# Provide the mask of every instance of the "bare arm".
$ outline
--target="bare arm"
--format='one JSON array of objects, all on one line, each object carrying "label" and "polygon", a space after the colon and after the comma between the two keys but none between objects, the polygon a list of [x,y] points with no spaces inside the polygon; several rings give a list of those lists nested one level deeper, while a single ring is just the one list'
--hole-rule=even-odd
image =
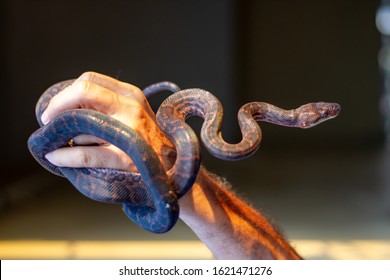
[{"label": "bare arm", "polygon": [[[179,202],[181,208],[180,217],[208,247],[217,259],[299,259],[300,257],[264,216],[235,195],[230,189],[229,184],[217,176],[210,173],[202,167],[197,180],[193,187]],[[76,108],[91,108],[109,115],[123,122],[141,134],[151,145],[159,156],[165,168],[169,169],[172,163],[167,155],[173,150],[173,146],[160,130],[155,122],[155,117],[141,91],[136,87],[96,73],[84,73],[72,86],[60,93],[51,101],[46,112],[42,117],[43,122],[47,123],[56,115],[64,110]],[[47,157],[51,162],[59,166],[78,167],[106,167],[135,172],[136,168],[128,156],[118,149],[93,137],[81,136],[74,140],[81,146],[62,148],[50,153]],[[83,146],[83,144],[99,143],[99,146]]]},{"label": "bare arm", "polygon": [[219,177],[209,172],[202,168],[195,184],[190,192],[180,200],[181,212],[180,217],[195,233],[200,239],[211,251],[217,259],[300,259],[300,257],[290,245],[277,231],[274,227],[264,216],[234,194],[230,189],[230,185]]}]

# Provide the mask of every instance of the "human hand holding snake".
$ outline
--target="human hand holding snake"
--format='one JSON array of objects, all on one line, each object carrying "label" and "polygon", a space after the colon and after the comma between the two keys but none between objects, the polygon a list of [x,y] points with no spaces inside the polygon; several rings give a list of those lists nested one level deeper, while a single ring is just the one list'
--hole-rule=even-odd
[{"label": "human hand holding snake", "polygon": [[[157,126],[155,116],[142,92],[136,87],[96,73],[85,73],[74,82],[62,82],[48,89],[49,94],[38,102],[38,118],[45,126],[33,134],[29,141],[30,150],[37,160],[45,167],[55,173],[64,175],[85,195],[99,201],[122,203],[126,214],[134,221],[146,229],[155,232],[167,232],[175,223],[179,214],[178,199],[190,190],[196,179],[200,164],[199,153],[199,144],[194,133],[184,122],[186,118],[196,115],[204,119],[201,135],[205,145],[213,155],[223,159],[236,160],[246,157],[255,152],[261,141],[261,130],[255,121],[265,121],[287,126],[307,128],[334,117],[339,113],[340,105],[329,103],[312,103],[293,110],[283,110],[267,103],[254,102],[245,105],[239,110],[238,118],[243,137],[239,144],[229,144],[223,141],[220,131],[222,119],[222,108],[217,99],[207,91],[196,89],[184,90],[170,96],[162,105],[157,114]],[[66,143],[72,138],[77,147],[67,147]],[[90,134],[95,136],[86,136],[82,134]],[[174,160],[175,150],[177,155]]]}]

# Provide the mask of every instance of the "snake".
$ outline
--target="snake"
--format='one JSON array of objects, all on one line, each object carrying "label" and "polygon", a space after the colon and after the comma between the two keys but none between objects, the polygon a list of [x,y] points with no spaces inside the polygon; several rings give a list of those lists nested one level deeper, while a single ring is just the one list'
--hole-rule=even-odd
[{"label": "snake", "polygon": [[[75,80],[67,80],[52,85],[42,94],[37,103],[35,113],[40,126],[28,139],[29,150],[38,163],[54,174],[65,177],[84,195],[91,199],[102,202],[120,204],[127,217],[147,231],[155,233],[164,233],[172,229],[179,217],[179,199],[189,191],[196,180],[201,164],[201,150],[199,141],[195,132],[186,122],[188,118],[196,116],[203,119],[200,135],[202,143],[213,156],[225,160],[239,160],[251,156],[259,148],[262,138],[262,133],[258,122],[261,121],[289,127],[309,128],[335,117],[339,114],[341,107],[336,103],[318,102],[305,104],[296,109],[286,110],[264,102],[253,102],[245,104],[239,109],[237,117],[242,136],[240,143],[231,144],[224,140],[221,131],[223,115],[223,108],[218,98],[208,91],[200,88],[180,89],[176,84],[169,82],[160,82],[147,87],[142,91],[147,98],[159,92],[170,92],[169,96],[163,101],[156,113],[156,123],[174,145],[176,150],[176,157],[172,167],[166,171],[153,149],[140,134],[123,123],[103,113],[89,109],[73,109],[60,113],[46,125],[42,123],[41,116],[54,96],[72,84]],[[75,168],[55,166],[45,158],[46,154],[61,147],[68,146],[70,140],[81,134],[94,135],[120,148],[132,159],[137,168],[137,172],[129,172],[106,168]]]}]

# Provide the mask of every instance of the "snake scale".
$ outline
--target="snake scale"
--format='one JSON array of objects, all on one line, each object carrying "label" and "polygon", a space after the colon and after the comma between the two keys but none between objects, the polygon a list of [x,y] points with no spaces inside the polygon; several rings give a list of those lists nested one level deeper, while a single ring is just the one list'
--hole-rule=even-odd
[{"label": "snake scale", "polygon": [[[184,120],[195,115],[204,119],[201,131],[201,140],[212,155],[225,160],[238,160],[249,156],[257,150],[261,141],[261,130],[256,121],[263,121],[290,127],[308,128],[337,116],[341,107],[335,103],[310,103],[293,110],[284,110],[264,102],[254,102],[243,105],[238,113],[238,121],[242,134],[242,141],[236,144],[230,144],[224,141],[221,134],[223,111],[219,100],[208,91],[200,89],[189,89],[181,90],[173,83],[163,82],[152,85],[142,90],[147,97],[161,91],[169,91],[173,92],[161,105],[156,113],[157,124],[176,146],[176,159],[172,168],[166,172],[154,150],[138,133],[119,121],[97,111],[86,109],[77,109],[66,111],[58,115],[47,125],[42,125],[41,116],[53,96],[71,84],[74,80],[68,80],[56,84],[47,89],[38,100],[36,108],[36,116],[41,127],[31,135],[28,141],[29,150],[37,161],[45,168],[55,174],[66,177],[82,194],[97,201],[121,204],[126,215],[137,224],[146,230],[156,233],[168,232],[175,224],[179,215],[178,200],[194,185],[200,165],[200,145],[195,133]],[[82,134],[94,135],[118,147],[130,156],[137,167],[138,173],[127,172],[105,168],[79,168],[57,167],[46,160],[45,154],[64,146],[73,138]]]}]

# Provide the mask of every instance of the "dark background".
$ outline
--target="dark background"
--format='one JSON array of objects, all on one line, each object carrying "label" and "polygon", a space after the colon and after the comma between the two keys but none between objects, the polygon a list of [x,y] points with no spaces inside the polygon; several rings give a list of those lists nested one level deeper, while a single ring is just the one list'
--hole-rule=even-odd
[{"label": "dark background", "polygon": [[[42,92],[55,82],[76,77],[85,71],[96,71],[142,87],[161,80],[170,80],[184,88],[197,87],[209,90],[221,100],[225,110],[223,133],[228,141],[238,141],[240,137],[236,116],[238,109],[248,101],[263,101],[288,109],[313,101],[325,101],[341,103],[342,111],[338,118],[308,130],[293,129],[261,124],[263,135],[262,147],[252,158],[241,162],[227,163],[212,159],[204,152],[206,165],[219,174],[225,176],[250,196],[265,191],[262,203],[278,221],[302,226],[310,220],[289,219],[284,215],[286,197],[277,203],[281,196],[303,199],[306,195],[309,201],[292,203],[296,208],[294,215],[302,217],[312,212],[312,223],[332,207],[332,213],[325,220],[331,225],[338,216],[338,225],[343,225],[351,213],[365,213],[378,203],[377,197],[390,198],[385,168],[389,167],[382,158],[386,154],[383,121],[379,108],[382,87],[377,57],[381,42],[375,23],[375,15],[380,1],[328,0],[275,1],[203,0],[134,1],[116,0],[50,1],[2,0],[0,8],[1,114],[2,123],[0,168],[1,176],[0,191],[16,181],[26,179],[22,188],[29,189],[29,175],[46,174],[28,152],[26,144],[28,136],[38,128],[34,113],[35,104]],[[360,193],[350,208],[345,208],[345,204],[354,193]],[[388,206],[386,211],[371,213],[376,218],[380,212],[389,222]],[[153,97],[153,107],[157,108],[163,97]],[[252,182],[259,182],[262,188],[250,189]],[[315,212],[318,201],[321,197],[323,208]],[[306,208],[297,206],[306,203]],[[192,121],[198,127],[199,121]]]},{"label": "dark background", "polygon": [[343,110],[338,119],[311,130],[300,130],[281,128],[263,124],[264,138],[263,145],[288,147],[314,145],[318,148],[326,146],[376,145],[382,136],[382,121],[378,107],[380,92],[377,64],[377,55],[380,45],[380,38],[375,26],[375,12],[379,3],[375,1],[252,1],[98,1],[1,1],[1,78],[2,116],[3,122],[1,150],[1,164],[2,176],[12,180],[15,171],[22,174],[38,167],[26,149],[26,139],[37,127],[34,112],[35,103],[42,92],[52,84],[58,81],[75,77],[88,70],[100,72],[143,87],[160,80],[174,81],[183,88],[196,87],[207,89],[220,98],[225,110],[224,131],[228,140],[239,140],[239,134],[235,113],[244,103],[252,101],[264,101],[288,109],[313,101],[328,101],[341,103]]}]

